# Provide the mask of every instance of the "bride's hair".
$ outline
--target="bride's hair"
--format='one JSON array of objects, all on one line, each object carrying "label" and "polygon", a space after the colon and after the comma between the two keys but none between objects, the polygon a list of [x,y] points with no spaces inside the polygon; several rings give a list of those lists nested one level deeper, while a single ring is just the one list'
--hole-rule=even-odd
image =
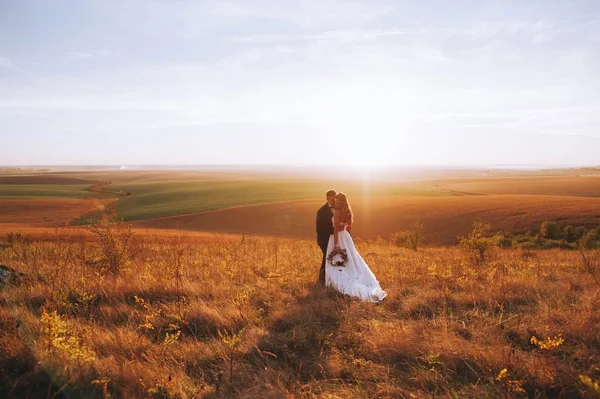
[{"label": "bride's hair", "polygon": [[343,193],[338,193],[335,197],[339,202],[339,208],[341,212],[342,216],[342,222],[352,224],[353,222],[353,213],[349,202],[347,196]]}]

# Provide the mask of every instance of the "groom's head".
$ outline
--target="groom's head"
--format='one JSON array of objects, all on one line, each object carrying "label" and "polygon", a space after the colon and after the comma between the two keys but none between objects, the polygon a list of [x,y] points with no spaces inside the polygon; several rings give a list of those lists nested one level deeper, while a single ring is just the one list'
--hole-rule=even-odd
[{"label": "groom's head", "polygon": [[337,194],[338,193],[334,190],[328,190],[326,194],[326,198],[329,205],[331,207],[335,205],[335,197]]}]

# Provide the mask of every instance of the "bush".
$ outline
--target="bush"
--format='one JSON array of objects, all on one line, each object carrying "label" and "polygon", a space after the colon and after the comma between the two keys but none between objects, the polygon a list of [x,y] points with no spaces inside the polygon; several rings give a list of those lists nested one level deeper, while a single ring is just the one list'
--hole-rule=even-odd
[{"label": "bush", "polygon": [[412,249],[413,251],[417,251],[423,240],[423,224],[419,221],[415,221],[411,226],[410,230],[398,232],[393,233],[390,238],[392,242],[396,245],[400,247],[406,247]]},{"label": "bush", "polygon": [[513,246],[513,240],[510,238],[500,235],[498,236],[497,237],[497,245],[501,248],[509,248]]},{"label": "bush", "polygon": [[576,243],[569,243],[563,240],[561,240],[559,244],[559,248],[564,249],[572,250],[576,250],[578,248],[578,244]]},{"label": "bush", "polygon": [[134,255],[132,250],[133,238],[134,234],[131,226],[124,223],[118,219],[114,211],[109,208],[105,208],[101,219],[94,221],[88,228],[90,232],[94,234],[99,238],[98,247],[102,261],[100,262],[106,265],[100,273],[107,272],[115,277],[119,274],[120,270],[129,263]]},{"label": "bush", "polygon": [[575,227],[569,225],[563,229],[563,238],[572,243],[576,242],[582,238],[585,233],[585,228],[579,227],[575,228]]},{"label": "bush", "polygon": [[577,244],[573,243],[570,243],[563,239],[564,240],[551,240],[541,239],[537,244],[537,248],[544,249],[557,249],[555,248],[563,249],[567,249],[571,250],[577,248]]},{"label": "bush", "polygon": [[580,248],[580,252],[582,259],[582,265],[583,271],[588,273],[592,277],[596,283],[600,286],[600,258],[598,253],[590,253],[586,254],[584,250]]},{"label": "bush", "polygon": [[411,225],[411,229],[409,230],[408,241],[409,246],[412,250],[417,251],[422,242],[423,238],[423,225],[420,221],[416,221]]},{"label": "bush", "polygon": [[562,233],[557,223],[552,221],[545,221],[541,223],[540,231],[540,235],[544,238],[554,240],[558,240],[562,238]]},{"label": "bush", "polygon": [[538,247],[542,249],[551,249],[558,248],[558,242],[557,240],[553,240],[550,239],[546,240],[542,240],[538,243]]},{"label": "bush", "polygon": [[600,234],[599,236],[596,230],[592,230],[588,232],[579,240],[579,244],[584,248],[587,249],[591,249],[600,248]]},{"label": "bush", "polygon": [[473,222],[473,231],[466,237],[459,237],[460,246],[474,261],[478,265],[486,264],[485,263],[488,258],[493,247],[498,243],[498,236],[488,237],[486,235],[491,226],[480,221]]},{"label": "bush", "polygon": [[405,247],[407,246],[408,238],[408,232],[406,231],[401,231],[399,232],[395,232],[391,234],[390,239],[391,243],[399,247]]},{"label": "bush", "polygon": [[521,235],[514,237],[514,242],[515,240],[516,244],[527,243],[531,243],[534,239],[534,238],[530,236],[526,236]]},{"label": "bush", "polygon": [[[544,237],[548,235],[556,235],[555,222],[544,222],[539,234],[535,236],[523,235],[517,235],[512,238],[512,246],[517,248],[526,249],[560,249],[575,250],[579,248],[590,249],[600,248],[600,235],[598,232],[600,228],[596,228],[588,230],[583,226],[573,227],[575,226],[566,226],[561,232],[561,238],[557,239],[553,239]],[[508,237],[499,237],[498,246],[506,248],[508,245]]]},{"label": "bush", "polygon": [[536,242],[530,241],[522,241],[517,244],[517,248],[524,250],[528,250],[540,248]]},{"label": "bush", "polygon": [[26,234],[16,233],[9,232],[7,235],[7,243],[12,245],[12,244],[20,242],[21,243],[28,244],[32,241],[30,236]]},{"label": "bush", "polygon": [[562,233],[564,238],[568,241],[571,242],[576,241],[575,233],[575,229],[573,226],[569,225],[564,228]]}]

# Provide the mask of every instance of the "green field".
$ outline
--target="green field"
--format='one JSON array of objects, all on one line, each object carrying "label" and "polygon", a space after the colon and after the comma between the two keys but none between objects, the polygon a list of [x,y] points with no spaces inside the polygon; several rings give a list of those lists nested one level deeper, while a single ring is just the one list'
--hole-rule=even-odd
[{"label": "green field", "polygon": [[96,198],[109,198],[115,196],[109,194],[93,192],[86,190],[90,185],[86,184],[81,185],[71,184],[62,185],[58,184],[0,184],[0,200],[5,199],[44,199],[67,198],[75,199]]},{"label": "green field", "polygon": [[[402,183],[376,180],[322,179],[294,176],[289,177],[243,176],[239,174],[173,174],[169,180],[169,174],[147,173],[131,173],[97,176],[92,176],[106,182],[113,182],[102,187],[108,191],[130,193],[130,195],[120,196],[114,206],[119,216],[127,221],[141,220],[195,213],[233,207],[278,202],[300,200],[321,199],[327,189],[333,188],[349,195],[350,199],[358,197],[431,196],[447,196],[453,194],[430,183]],[[116,197],[116,194],[89,191],[91,184],[57,184],[56,179],[61,179],[88,178],[93,177],[83,173],[79,175],[59,176],[43,176],[43,183],[37,184],[41,178],[34,176],[26,176],[19,178],[19,184],[0,184],[0,199],[43,199],[66,198],[75,199]],[[91,215],[87,215],[74,221],[75,224],[85,222]]]},{"label": "green field", "polygon": [[[119,215],[127,221],[140,220],[200,212],[232,207],[274,202],[323,198],[325,191],[334,186],[333,182],[314,180],[270,179],[233,179],[214,181],[171,181],[135,183],[111,186],[112,190],[130,192],[131,196],[120,198],[115,207]],[[347,193],[350,197],[367,195],[382,196],[406,196],[411,195],[442,196],[450,194],[434,188],[412,188],[393,183],[378,183],[365,187],[362,183],[352,182],[338,182],[335,186]]]}]

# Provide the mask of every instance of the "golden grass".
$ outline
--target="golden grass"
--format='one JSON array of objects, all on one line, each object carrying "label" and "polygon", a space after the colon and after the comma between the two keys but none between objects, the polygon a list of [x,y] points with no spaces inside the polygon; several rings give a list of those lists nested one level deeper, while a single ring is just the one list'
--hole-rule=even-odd
[{"label": "golden grass", "polygon": [[[600,198],[528,195],[429,197],[362,197],[350,198],[356,217],[353,234],[364,239],[371,239],[380,236],[387,238],[394,232],[408,229],[414,221],[421,220],[425,227],[427,244],[455,244],[457,236],[465,235],[471,230],[473,221],[480,219],[492,224],[493,228],[508,233],[523,233],[527,231],[538,231],[542,220],[556,220],[562,225],[581,225],[596,226],[600,224]],[[315,237],[315,213],[324,201],[298,201],[233,208],[216,211],[136,222],[135,227],[146,228],[173,229],[305,238]]]},{"label": "golden grass", "polygon": [[[272,398],[507,397],[587,397],[594,382],[600,380],[600,288],[580,269],[577,253],[570,251],[497,251],[486,266],[476,268],[458,248],[429,248],[417,253],[389,245],[381,240],[356,242],[359,250],[390,295],[379,306],[352,300],[315,285],[321,253],[311,240],[177,234],[168,236],[140,236],[132,249],[137,255],[116,280],[96,274],[101,265],[93,242],[71,238],[18,244],[0,251],[0,261],[28,274],[22,284],[4,288],[0,317],[3,329],[0,335],[0,370],[22,369],[22,373],[4,372],[0,395],[10,391],[17,397],[46,395],[50,379],[72,397],[182,397]],[[560,336],[565,342],[545,350],[531,342],[532,337],[544,342]]]}]

